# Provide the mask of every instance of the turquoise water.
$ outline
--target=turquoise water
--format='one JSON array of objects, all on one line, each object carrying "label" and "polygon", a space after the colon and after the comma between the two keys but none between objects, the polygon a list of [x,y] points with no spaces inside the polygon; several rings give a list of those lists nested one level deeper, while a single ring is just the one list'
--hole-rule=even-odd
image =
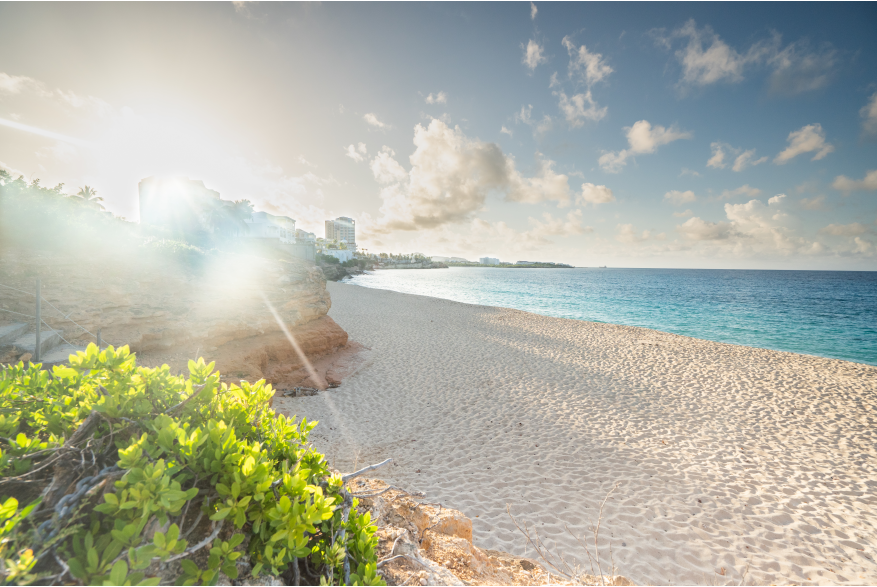
[{"label": "turquoise water", "polygon": [[448,299],[468,303],[512,308],[550,316],[644,327],[709,340],[835,358],[877,365],[877,272],[783,271],[652,269],[502,269],[485,267],[415,270],[385,270],[354,277],[349,284]]}]

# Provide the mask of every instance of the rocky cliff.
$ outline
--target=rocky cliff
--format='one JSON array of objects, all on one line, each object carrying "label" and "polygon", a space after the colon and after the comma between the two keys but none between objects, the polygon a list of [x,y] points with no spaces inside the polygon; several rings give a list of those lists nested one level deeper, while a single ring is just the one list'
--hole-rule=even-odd
[{"label": "rocky cliff", "polygon": [[45,321],[71,343],[84,345],[92,341],[99,328],[105,343],[128,346],[139,355],[139,364],[152,365],[169,364],[174,371],[185,369],[187,359],[201,355],[217,362],[216,368],[228,378],[255,380],[263,377],[278,386],[300,382],[302,364],[282,330],[278,320],[288,328],[308,357],[316,358],[346,345],[348,335],[326,315],[331,304],[322,272],[312,264],[295,260],[277,260],[221,253],[196,256],[182,256],[144,249],[121,251],[108,247],[78,254],[6,248],[0,252],[0,298],[0,324],[34,320],[19,314],[33,315],[35,278],[41,278],[43,299],[42,314]]}]

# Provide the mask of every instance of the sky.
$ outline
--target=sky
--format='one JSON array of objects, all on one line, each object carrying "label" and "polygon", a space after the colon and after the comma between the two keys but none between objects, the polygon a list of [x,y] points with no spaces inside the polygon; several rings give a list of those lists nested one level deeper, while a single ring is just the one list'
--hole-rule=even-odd
[{"label": "sky", "polygon": [[226,199],[250,199],[257,209],[293,217],[299,227],[323,237],[323,221],[341,215],[355,218],[359,248],[380,252],[564,262],[579,266],[877,270],[877,6],[873,3],[256,3],[6,3],[0,3],[0,166],[51,187],[62,182],[69,194],[85,184],[96,188],[113,214],[138,221],[137,182],[144,177],[180,175],[202,180]]}]

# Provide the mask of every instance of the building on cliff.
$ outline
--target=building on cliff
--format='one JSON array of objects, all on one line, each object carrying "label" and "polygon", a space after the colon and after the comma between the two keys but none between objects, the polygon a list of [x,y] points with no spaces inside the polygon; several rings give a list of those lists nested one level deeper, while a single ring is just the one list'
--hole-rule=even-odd
[{"label": "building on cliff", "polygon": [[272,215],[266,212],[254,212],[249,219],[243,220],[247,225],[247,230],[242,236],[249,238],[274,238],[279,239],[280,243],[287,244],[296,244],[296,235],[295,220],[288,217]]},{"label": "building on cliff", "polygon": [[357,247],[355,237],[355,221],[348,217],[340,217],[333,220],[329,220],[325,221],[325,239],[329,241],[333,240],[344,241],[351,250],[356,251]]}]

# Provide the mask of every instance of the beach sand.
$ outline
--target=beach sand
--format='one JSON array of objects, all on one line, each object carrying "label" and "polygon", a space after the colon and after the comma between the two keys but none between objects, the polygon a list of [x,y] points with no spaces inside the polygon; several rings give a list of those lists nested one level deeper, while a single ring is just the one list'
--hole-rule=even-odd
[{"label": "beach sand", "polygon": [[619,483],[606,503],[600,530],[600,554],[604,570],[609,566],[609,543],[617,572],[640,584],[685,583],[710,584],[877,584],[877,368],[855,363],[711,342],[639,328],[545,317],[523,312],[331,283],[332,316],[353,340],[371,349],[367,363],[339,387],[313,397],[277,398],[275,409],[321,421],[312,436],[315,445],[343,472],[392,457],[393,464],[371,474],[401,487],[426,492],[428,500],[459,509],[473,520],[476,545],[534,557],[506,512],[507,503],[518,521],[533,526],[556,553],[590,567],[584,550],[566,528],[593,544],[592,526],[603,498]]}]

